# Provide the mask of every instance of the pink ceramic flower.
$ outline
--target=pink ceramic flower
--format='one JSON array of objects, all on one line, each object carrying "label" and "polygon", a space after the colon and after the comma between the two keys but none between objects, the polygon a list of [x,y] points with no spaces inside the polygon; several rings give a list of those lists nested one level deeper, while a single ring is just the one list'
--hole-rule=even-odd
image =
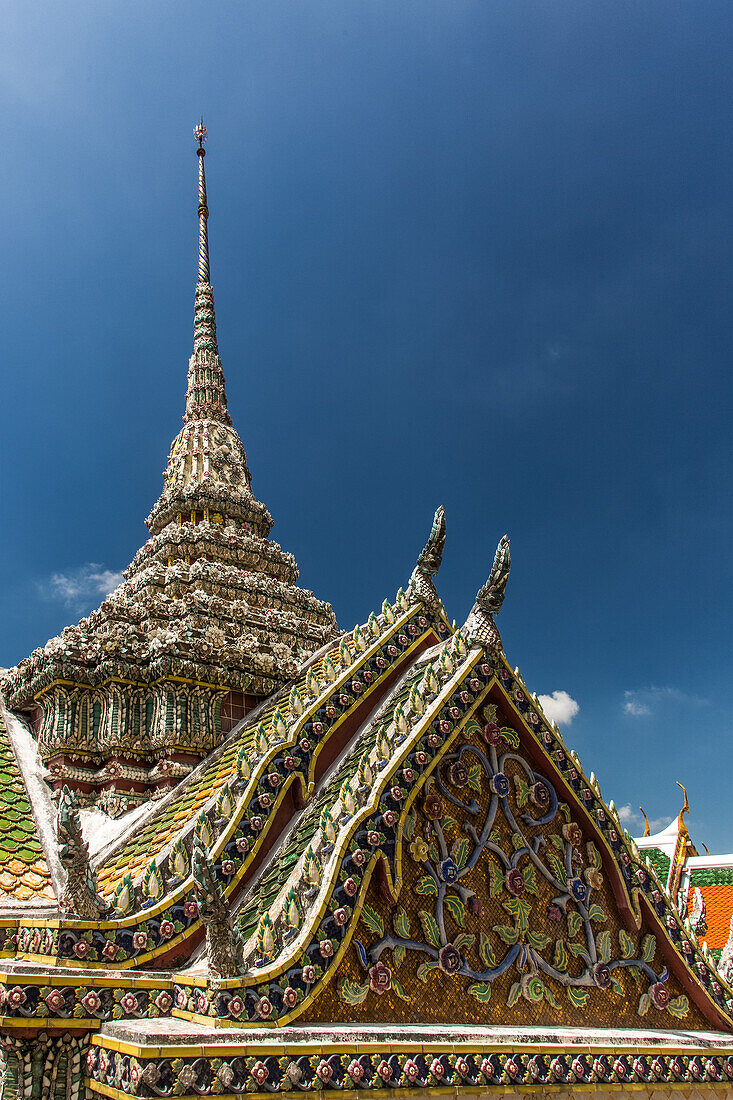
[{"label": "pink ceramic flower", "polygon": [[369,985],[371,990],[380,996],[391,989],[392,985],[392,973],[390,969],[379,960],[369,971]]},{"label": "pink ceramic flower", "polygon": [[45,1003],[51,1013],[57,1013],[65,1008],[65,999],[63,993],[58,989],[52,989],[45,998]]},{"label": "pink ceramic flower", "polygon": [[87,1012],[91,1014],[95,1013],[99,1008],[101,1004],[101,1001],[97,993],[93,990],[89,990],[81,1000],[81,1003]]},{"label": "pink ceramic flower", "polygon": [[170,1009],[173,1003],[173,999],[168,991],[162,990],[155,999],[154,1003],[161,1013],[166,1014]]},{"label": "pink ceramic flower", "polygon": [[131,1014],[138,1010],[138,999],[136,995],[130,991],[127,991],[120,1000],[120,1006],[126,1014]]},{"label": "pink ceramic flower", "polygon": [[358,1060],[354,1060],[348,1065],[347,1073],[356,1084],[364,1078],[364,1070],[361,1064]]},{"label": "pink ceramic flower", "polygon": [[266,1065],[261,1060],[255,1063],[250,1072],[252,1077],[257,1084],[261,1085],[269,1078],[269,1072]]}]

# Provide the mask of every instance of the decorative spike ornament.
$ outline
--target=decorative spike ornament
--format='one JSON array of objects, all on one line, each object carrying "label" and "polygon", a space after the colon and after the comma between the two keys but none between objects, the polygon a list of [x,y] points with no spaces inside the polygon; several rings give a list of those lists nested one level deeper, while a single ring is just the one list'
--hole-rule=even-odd
[{"label": "decorative spike ornament", "polygon": [[383,726],[377,737],[376,747],[377,753],[377,757],[380,763],[384,763],[390,760],[391,756],[391,746],[384,727]]},{"label": "decorative spike ornament", "polygon": [[236,767],[238,780],[242,783],[246,783],[249,779],[251,775],[251,767],[248,747],[245,745],[241,745],[237,752],[236,763]]},{"label": "decorative spike ornament", "polygon": [[367,627],[372,637],[377,639],[381,634],[381,626],[375,613],[371,611],[367,623]]},{"label": "decorative spike ornament", "polygon": [[336,838],[336,830],[333,815],[330,808],[326,807],[322,812],[319,823],[322,850],[327,851],[332,848]]},{"label": "decorative spike ornament", "polygon": [[215,807],[215,811],[216,817],[222,824],[229,820],[234,812],[235,804],[229,784],[225,783],[218,796]]},{"label": "decorative spike ornament", "polygon": [[468,652],[468,648],[463,634],[461,630],[456,630],[451,640],[451,649],[453,653],[458,660],[463,660],[466,656]]},{"label": "decorative spike ornament", "polygon": [[265,960],[269,960],[274,956],[276,948],[275,929],[271,918],[269,912],[265,912],[261,917],[258,924],[256,936],[257,944],[257,950],[260,957]]},{"label": "decorative spike ornament", "polygon": [[188,876],[190,869],[190,860],[183,839],[179,837],[172,847],[168,857],[168,865],[172,879],[176,882],[182,881]]},{"label": "decorative spike ornament", "polygon": [[396,616],[393,607],[385,597],[382,607],[382,615],[385,623],[392,625],[395,621]]},{"label": "decorative spike ornament", "polygon": [[352,664],[352,655],[348,643],[347,637],[345,634],[340,641],[338,652],[339,661],[343,669],[346,668]]},{"label": "decorative spike ornament", "polygon": [[401,702],[397,702],[393,712],[393,723],[398,739],[398,743],[403,740],[409,730],[410,725]]},{"label": "decorative spike ornament", "polygon": [[[296,717],[300,717],[304,710],[304,706],[302,697],[298,689],[297,685],[294,685],[290,692],[288,701],[291,714]],[[287,732],[287,724],[285,724],[285,732]]]},{"label": "decorative spike ornament", "polygon": [[408,610],[409,604],[404,588],[400,587],[396,594],[395,601],[395,605],[398,610],[403,613]]},{"label": "decorative spike ornament", "polygon": [[307,670],[305,681],[305,685],[308,696],[312,699],[316,699],[320,694],[320,683],[312,667]]},{"label": "decorative spike ornament", "polygon": [[440,685],[433,665],[432,663],[427,666],[423,677],[420,683],[421,691],[424,697],[427,698],[434,696],[438,693]]},{"label": "decorative spike ornament", "polygon": [[197,819],[194,831],[194,836],[201,846],[208,850],[212,847],[214,840],[214,835],[208,817],[203,810]]},{"label": "decorative spike ornament", "polygon": [[157,864],[154,859],[149,865],[142,879],[141,888],[143,897],[147,899],[150,904],[154,903],[161,899],[164,893],[164,884],[163,877]]},{"label": "decorative spike ornament", "polygon": [[359,786],[361,790],[371,788],[374,780],[374,773],[370,761],[368,752],[364,752],[359,761],[357,776]]},{"label": "decorative spike ornament", "polygon": [[354,627],[353,638],[356,651],[362,654],[366,649],[368,644],[361,626],[358,625]]},{"label": "decorative spike ornament", "polygon": [[408,703],[410,711],[417,716],[421,716],[425,710],[425,701],[422,690],[423,680],[412,685],[409,696]]},{"label": "decorative spike ornament", "polygon": [[264,722],[260,722],[255,733],[254,744],[254,748],[258,759],[262,757],[268,750],[269,744],[268,732]]},{"label": "decorative spike ornament", "polygon": [[299,931],[302,920],[302,914],[297,892],[292,885],[286,894],[283,904],[283,920],[291,938]]},{"label": "decorative spike ornament", "polygon": [[321,863],[311,845],[309,844],[304,857],[303,872],[306,881],[310,887],[317,887],[321,881]]},{"label": "decorative spike ornament", "polygon": [[[278,743],[285,739],[288,731],[288,724],[280,708],[277,706],[271,720],[271,743]],[[301,704],[301,712],[302,710],[302,702]]]},{"label": "decorative spike ornament", "polygon": [[114,891],[112,902],[112,906],[116,917],[120,918],[125,916],[133,909],[135,897],[134,888],[131,875],[127,872]]},{"label": "decorative spike ornament", "polygon": [[456,666],[449,648],[446,644],[441,650],[438,658],[441,677],[446,679],[452,676],[455,672]]},{"label": "decorative spike ornament", "polygon": [[352,817],[356,809],[356,805],[350,779],[347,778],[342,784],[339,793],[342,817],[347,820]]},{"label": "decorative spike ornament", "polygon": [[336,680],[338,673],[333,660],[330,654],[327,654],[323,663],[323,671],[325,679],[327,683],[332,683]]}]

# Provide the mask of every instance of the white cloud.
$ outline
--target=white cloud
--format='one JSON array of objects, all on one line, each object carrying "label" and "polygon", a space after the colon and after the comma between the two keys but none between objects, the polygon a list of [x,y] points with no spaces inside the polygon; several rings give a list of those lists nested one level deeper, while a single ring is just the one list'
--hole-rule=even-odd
[{"label": "white cloud", "polygon": [[104,598],[122,582],[122,573],[106,569],[96,563],[88,563],[69,571],[53,573],[48,579],[38,584],[39,591],[45,599],[62,601],[67,607],[77,609],[88,607],[101,597]]},{"label": "white cloud", "polygon": [[549,720],[568,725],[579,711],[579,703],[571,697],[569,693],[563,690],[555,690],[551,694],[538,696],[541,707]]},{"label": "white cloud", "polygon": [[650,715],[659,705],[668,702],[689,706],[706,706],[709,701],[703,697],[686,693],[676,688],[667,686],[663,687],[652,685],[646,689],[628,690],[624,692],[623,711],[633,717],[642,717]]},{"label": "white cloud", "polygon": [[[651,713],[651,708],[648,704],[637,701],[635,698],[628,698],[624,704],[624,711],[630,715],[637,717],[647,715]],[[634,693],[625,692],[626,697]]]},{"label": "white cloud", "polygon": [[[640,835],[644,829],[644,820],[641,812],[636,812],[629,803],[616,809],[621,824],[629,830],[634,835]],[[649,820],[650,832],[653,834],[660,831],[670,824],[672,817],[662,817]]]}]

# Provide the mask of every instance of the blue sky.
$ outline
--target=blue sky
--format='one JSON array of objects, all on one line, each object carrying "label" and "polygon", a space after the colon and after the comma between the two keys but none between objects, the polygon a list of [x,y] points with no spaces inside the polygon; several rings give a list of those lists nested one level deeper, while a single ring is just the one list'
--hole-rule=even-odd
[{"label": "blue sky", "polygon": [[731,672],[731,403],[733,240],[733,9],[719,2],[518,2],[511,0],[235,0],[53,5],[4,0],[0,64],[3,141],[3,372],[0,471],[3,512],[0,665],[11,665],[92,606],[146,537],[143,520],[161,487],[161,471],[183,410],[196,263],[194,122],[202,110],[210,133],[207,159],[212,279],[231,411],[248,453],[256,493],[274,513],[276,538],[299,559],[302,583],[332,602],[346,629],[406,583],[438,502],[447,509],[448,539],[439,585],[450,615],[463,621],[501,534],[511,535],[514,565],[500,624],[509,659],[539,693],[565,692],[578,704],[565,735],[636,829],[638,803],[663,824],[679,809],[677,778],[689,787],[693,836],[714,850],[733,850]]}]

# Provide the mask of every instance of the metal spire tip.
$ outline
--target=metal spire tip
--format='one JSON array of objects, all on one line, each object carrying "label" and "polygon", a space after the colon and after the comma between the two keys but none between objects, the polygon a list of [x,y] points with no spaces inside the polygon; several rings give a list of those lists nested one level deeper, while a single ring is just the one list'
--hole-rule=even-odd
[{"label": "metal spire tip", "polygon": [[207,131],[201,116],[200,122],[195,125],[193,131],[195,137],[197,141],[199,150],[203,149],[203,147],[207,139]]}]

